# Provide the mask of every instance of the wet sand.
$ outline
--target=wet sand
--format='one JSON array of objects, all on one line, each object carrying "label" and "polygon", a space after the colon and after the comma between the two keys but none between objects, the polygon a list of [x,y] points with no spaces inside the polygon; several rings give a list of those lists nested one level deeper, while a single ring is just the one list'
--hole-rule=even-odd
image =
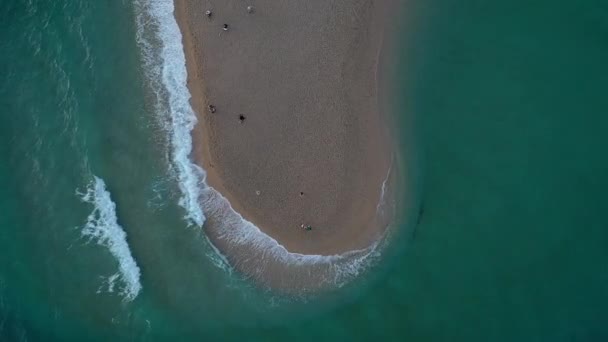
[{"label": "wet sand", "polygon": [[[235,210],[293,253],[331,255],[368,247],[381,236],[386,226],[384,222],[378,222],[376,212],[384,181],[391,164],[392,147],[386,124],[379,110],[377,71],[387,7],[384,1],[368,0],[313,1],[269,0],[242,1],[238,0],[212,1],[176,0],[176,17],[182,31],[188,71],[188,84],[199,123],[194,131],[194,158],[207,172],[207,183],[228,199]],[[210,19],[204,14],[207,9],[214,11]],[[208,110],[209,103],[216,107],[215,114]],[[310,225],[313,230],[305,231],[300,225]],[[246,10],[249,5],[255,6],[252,14]],[[228,31],[221,30],[224,23],[229,24]],[[239,115],[246,117],[242,123]]]}]

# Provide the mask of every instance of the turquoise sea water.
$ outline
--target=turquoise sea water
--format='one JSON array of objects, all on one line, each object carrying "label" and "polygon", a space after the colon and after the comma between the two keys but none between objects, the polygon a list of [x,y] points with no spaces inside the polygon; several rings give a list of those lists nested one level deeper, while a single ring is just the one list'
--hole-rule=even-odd
[{"label": "turquoise sea water", "polygon": [[141,41],[149,42],[153,52],[157,42],[138,31],[138,10],[145,1],[9,0],[0,2],[0,238],[0,341],[99,340],[155,341],[178,337],[185,340],[288,340],[515,341],[608,341],[606,306],[608,302],[608,222],[606,141],[608,100],[604,89],[608,81],[608,5],[591,0],[565,4],[542,2],[419,1],[412,4],[404,20],[395,97],[400,132],[415,131],[416,145],[403,138],[403,152],[416,153],[423,214],[414,235],[398,234],[373,272],[334,294],[311,302],[291,301],[254,288],[236,274],[225,270],[199,229],[188,225],[184,207],[184,193],[176,180],[188,172],[176,167],[166,118],[157,114],[169,98],[151,84]]}]

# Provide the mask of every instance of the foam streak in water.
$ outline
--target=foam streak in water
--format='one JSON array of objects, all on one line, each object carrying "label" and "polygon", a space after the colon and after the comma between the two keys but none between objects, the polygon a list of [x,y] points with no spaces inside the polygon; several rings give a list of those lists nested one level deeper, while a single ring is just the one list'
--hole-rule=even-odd
[{"label": "foam streak in water", "polygon": [[133,300],[138,294],[142,287],[140,281],[140,270],[135,261],[128,246],[126,233],[118,223],[116,212],[116,204],[111,200],[110,193],[107,191],[105,183],[102,179],[95,176],[86,193],[81,194],[81,198],[84,202],[92,204],[94,207],[85,224],[82,230],[82,235],[97,243],[102,246],[106,247],[119,263],[119,269],[118,273],[111,276],[108,280],[110,293],[114,286],[114,282],[119,276],[123,286],[120,291],[124,299],[128,301]]}]

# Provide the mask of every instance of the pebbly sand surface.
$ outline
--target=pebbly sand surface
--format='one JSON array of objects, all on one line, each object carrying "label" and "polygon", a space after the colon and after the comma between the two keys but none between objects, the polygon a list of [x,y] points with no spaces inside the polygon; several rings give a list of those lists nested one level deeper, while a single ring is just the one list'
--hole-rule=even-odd
[{"label": "pebbly sand surface", "polygon": [[[227,198],[234,209],[292,253],[332,255],[368,247],[382,235],[387,224],[377,221],[376,212],[383,185],[391,165],[392,145],[385,122],[379,110],[377,68],[382,45],[387,6],[381,0],[333,0],[329,1],[271,0],[175,0],[175,14],[182,32],[188,72],[188,86],[192,94],[192,104],[200,120],[194,131],[194,158],[207,172],[207,183]],[[301,224],[313,226],[309,232],[301,228]],[[215,114],[208,109],[209,103],[216,107]],[[209,19],[205,14],[206,9],[214,12]],[[248,14],[247,6],[253,6],[253,12]],[[228,24],[228,32],[222,29],[223,24]]]}]

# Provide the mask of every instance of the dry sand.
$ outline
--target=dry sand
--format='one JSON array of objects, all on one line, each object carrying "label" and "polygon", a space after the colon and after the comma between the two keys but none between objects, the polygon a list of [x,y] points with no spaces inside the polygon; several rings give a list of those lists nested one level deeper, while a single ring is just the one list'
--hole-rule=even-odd
[{"label": "dry sand", "polygon": [[[194,158],[207,172],[207,183],[228,198],[234,209],[289,250],[296,253],[330,255],[367,247],[381,235],[386,225],[376,222],[376,210],[382,186],[391,163],[391,142],[378,105],[377,68],[382,41],[387,5],[380,0],[175,0],[177,19],[183,34],[188,70],[188,84],[199,120],[194,132]],[[313,226],[311,231],[302,230],[301,224]],[[208,112],[209,103],[217,108],[215,113]],[[210,19],[204,14],[207,9],[214,11]],[[249,5],[254,6],[254,13],[246,12]],[[224,23],[229,25],[229,31],[221,30]],[[238,118],[242,113],[246,118],[242,124]]]}]

